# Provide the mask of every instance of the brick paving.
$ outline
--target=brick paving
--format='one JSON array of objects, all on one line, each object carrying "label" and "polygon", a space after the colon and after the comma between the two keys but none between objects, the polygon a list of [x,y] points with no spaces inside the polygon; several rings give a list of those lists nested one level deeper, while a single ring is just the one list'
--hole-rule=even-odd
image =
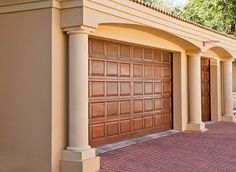
[{"label": "brick paving", "polygon": [[101,170],[98,172],[236,172],[236,124],[219,122],[221,123],[218,123],[207,125],[208,131],[203,133],[180,133],[134,145],[108,152],[100,155],[101,161]]}]

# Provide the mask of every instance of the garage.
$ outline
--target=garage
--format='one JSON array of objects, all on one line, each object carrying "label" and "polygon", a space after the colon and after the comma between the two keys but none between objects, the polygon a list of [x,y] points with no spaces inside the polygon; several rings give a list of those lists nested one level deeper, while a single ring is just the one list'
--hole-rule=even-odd
[{"label": "garage", "polygon": [[172,129],[172,53],[155,48],[142,46],[134,44],[126,43],[98,38],[90,38],[89,41],[89,137],[90,145],[97,146],[133,138],[156,132]]}]

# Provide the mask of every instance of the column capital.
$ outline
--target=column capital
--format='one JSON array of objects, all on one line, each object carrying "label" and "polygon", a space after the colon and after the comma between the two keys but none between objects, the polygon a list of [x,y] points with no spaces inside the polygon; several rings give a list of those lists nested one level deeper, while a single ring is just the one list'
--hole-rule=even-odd
[{"label": "column capital", "polygon": [[95,31],[97,29],[95,28],[82,25],[81,26],[75,27],[64,28],[63,31],[67,33],[68,35],[75,34],[89,34]]},{"label": "column capital", "polygon": [[195,49],[193,50],[188,50],[186,51],[186,55],[193,57],[199,57],[203,56],[204,53],[200,51],[202,50]]},{"label": "column capital", "polygon": [[229,58],[224,58],[220,60],[223,62],[233,62],[233,59],[235,58],[231,57],[227,57]]}]

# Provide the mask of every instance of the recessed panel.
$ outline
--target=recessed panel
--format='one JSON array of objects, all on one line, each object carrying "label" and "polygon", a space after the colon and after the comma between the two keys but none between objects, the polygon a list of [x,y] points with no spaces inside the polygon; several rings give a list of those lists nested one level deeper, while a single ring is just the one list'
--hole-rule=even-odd
[{"label": "recessed panel", "polygon": [[168,113],[164,113],[163,116],[163,123],[166,124],[170,124],[170,114]]},{"label": "recessed panel", "polygon": [[107,116],[114,116],[118,115],[118,102],[108,102],[107,105]]},{"label": "recessed panel", "polygon": [[134,126],[134,130],[139,130],[143,128],[143,119],[141,118],[137,118],[133,120]]},{"label": "recessed panel", "polygon": [[151,99],[148,99],[144,100],[144,110],[145,112],[149,111],[153,111],[153,100]]},{"label": "recessed panel", "polygon": [[144,112],[143,111],[143,100],[134,100],[133,103],[134,101],[133,105],[134,111],[133,109],[134,113]]},{"label": "recessed panel", "polygon": [[143,59],[143,48],[139,47],[134,47],[133,50],[133,57],[137,59]]},{"label": "recessed panel", "polygon": [[171,93],[171,83],[169,82],[164,82],[163,85],[163,93]]},{"label": "recessed panel", "polygon": [[107,48],[107,56],[110,57],[118,57],[118,44],[109,42],[107,44],[106,50]]},{"label": "recessed panel", "polygon": [[131,82],[120,82],[120,95],[123,96],[129,96],[131,94],[130,83]]},{"label": "recessed panel", "polygon": [[162,61],[165,63],[170,63],[171,55],[171,54],[167,52],[163,52],[163,57]]},{"label": "recessed panel", "polygon": [[170,98],[163,98],[163,108],[166,109],[170,109],[171,107],[171,102]]},{"label": "recessed panel", "polygon": [[130,46],[128,45],[120,45],[120,56],[123,57],[130,57]]},{"label": "recessed panel", "polygon": [[161,94],[162,92],[162,83],[160,82],[156,83],[154,83],[154,93],[157,94]]},{"label": "recessed panel", "polygon": [[103,123],[101,124],[92,125],[90,128],[91,128],[92,139],[96,139],[101,138],[105,136],[105,126]]},{"label": "recessed panel", "polygon": [[120,104],[120,114],[122,115],[126,114],[130,114],[131,112],[131,104],[129,100],[127,101],[121,101]]},{"label": "recessed panel", "polygon": [[157,126],[161,126],[162,124],[162,116],[160,115],[155,115],[154,118],[154,125]]},{"label": "recessed panel", "polygon": [[102,40],[93,39],[92,42],[92,54],[103,55],[104,55],[104,41]]},{"label": "recessed panel", "polygon": [[130,75],[130,64],[128,63],[120,63],[120,76],[125,77],[129,77]]},{"label": "recessed panel", "polygon": [[151,128],[153,125],[153,117],[151,116],[147,116],[149,117],[145,117],[144,120],[144,127],[147,128]]},{"label": "recessed panel", "polygon": [[92,60],[91,61],[91,75],[98,76],[104,76],[105,74],[105,66],[104,61]]},{"label": "recessed panel", "polygon": [[124,120],[120,121],[120,132],[122,133],[126,133],[131,131],[131,127],[132,123],[131,125],[131,120]]},{"label": "recessed panel", "polygon": [[154,110],[161,110],[162,108],[162,99],[160,98],[158,99],[154,99]]},{"label": "recessed panel", "polygon": [[107,62],[107,76],[118,76],[118,63],[114,62]]},{"label": "recessed panel", "polygon": [[163,67],[163,77],[166,78],[171,78],[171,68],[169,67]]},{"label": "recessed panel", "polygon": [[144,65],[144,73],[145,77],[152,77],[153,76],[152,65]]},{"label": "recessed panel", "polygon": [[102,103],[92,103],[90,104],[91,108],[90,107],[91,111],[90,109],[91,117],[92,118],[104,117],[105,115],[105,103],[101,102]]},{"label": "recessed panel", "polygon": [[105,94],[105,89],[104,82],[97,82],[93,81],[95,82],[90,82],[91,86],[91,97],[95,97],[104,96]]},{"label": "recessed panel", "polygon": [[145,82],[144,85],[144,91],[145,95],[152,94],[153,94],[153,83],[151,82]]},{"label": "recessed panel", "polygon": [[162,76],[162,67],[160,66],[154,66],[154,77],[157,78],[161,78]]},{"label": "recessed panel", "polygon": [[108,82],[106,83],[107,91],[107,96],[117,96],[118,94],[118,82]]},{"label": "recessed panel", "polygon": [[162,52],[159,50],[155,50],[154,57],[154,61],[161,62],[162,60]]},{"label": "recessed panel", "polygon": [[134,82],[133,84],[133,88],[134,90],[133,91],[134,95],[142,95],[143,93],[143,83],[141,82]]},{"label": "recessed panel", "polygon": [[133,73],[134,77],[143,77],[143,65],[141,64],[134,64],[133,67]]},{"label": "recessed panel", "polygon": [[154,54],[152,49],[146,49],[148,48],[144,49],[144,59],[147,60],[152,60],[153,58],[153,54]]},{"label": "recessed panel", "polygon": [[107,123],[106,127],[107,125],[107,135],[110,136],[117,135],[119,133],[119,129],[118,122],[111,122]]}]

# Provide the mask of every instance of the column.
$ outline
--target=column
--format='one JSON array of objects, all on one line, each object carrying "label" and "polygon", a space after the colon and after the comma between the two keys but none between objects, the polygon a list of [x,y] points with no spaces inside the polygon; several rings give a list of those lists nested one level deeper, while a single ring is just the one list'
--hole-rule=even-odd
[{"label": "column", "polygon": [[232,79],[232,61],[231,59],[229,60],[223,61],[223,101],[224,111],[223,115],[221,119],[223,121],[234,122],[235,120],[235,118],[233,114],[233,91],[232,84],[233,86]]},{"label": "column", "polygon": [[99,157],[96,157],[95,150],[89,146],[88,117],[88,38],[89,30],[83,29],[78,29],[76,30],[71,30],[66,33],[69,35],[69,127],[69,134],[68,147],[63,151],[62,155],[61,168],[61,172],[96,172],[99,168]]},{"label": "column", "polygon": [[187,125],[187,130],[190,131],[198,131],[202,132],[206,131],[205,125],[202,121],[201,116],[202,118],[201,111],[201,55],[199,54],[190,54],[188,58],[188,75],[189,99],[189,122]]},{"label": "column", "polygon": [[221,121],[222,112],[221,99],[221,74],[220,59],[212,59],[210,60],[211,62],[210,73],[211,87],[210,92],[211,90],[211,120],[216,122]]}]

